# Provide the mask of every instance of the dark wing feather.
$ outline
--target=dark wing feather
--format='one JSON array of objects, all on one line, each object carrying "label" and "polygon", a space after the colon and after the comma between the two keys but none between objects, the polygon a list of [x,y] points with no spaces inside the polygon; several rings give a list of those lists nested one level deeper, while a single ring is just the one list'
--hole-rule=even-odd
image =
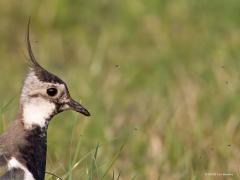
[{"label": "dark wing feather", "polygon": [[0,180],[24,180],[24,171],[22,169],[14,168],[15,169],[11,169],[11,170],[6,172],[3,176],[0,177]]},{"label": "dark wing feather", "polygon": [[0,144],[0,180],[2,180],[2,176],[7,172],[7,155],[8,154],[4,153],[3,148],[2,149]]}]

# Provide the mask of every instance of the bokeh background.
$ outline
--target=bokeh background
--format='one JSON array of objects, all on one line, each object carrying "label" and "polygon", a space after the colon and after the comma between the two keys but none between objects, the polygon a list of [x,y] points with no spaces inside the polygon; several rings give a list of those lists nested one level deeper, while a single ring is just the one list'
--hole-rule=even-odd
[{"label": "bokeh background", "polygon": [[[207,179],[206,173],[211,172],[232,174],[231,178],[238,179],[240,174],[240,121],[239,117],[240,97],[239,75],[240,65],[240,4],[238,0],[204,0],[200,1],[184,0],[93,0],[89,1],[45,0],[40,1],[16,0],[0,0],[0,113],[1,117],[0,132],[6,129],[14,119],[18,109],[18,104],[21,87],[27,70],[27,57],[25,39],[28,17],[32,16],[31,29],[31,39],[35,55],[41,64],[50,71],[56,74],[68,83],[72,96],[86,106],[92,114],[92,118],[86,118],[73,112],[64,112],[53,119],[49,128],[48,146],[47,171],[69,180],[88,179],[135,179],[140,180],[171,179]],[[50,175],[46,175],[46,179],[54,179]]]}]

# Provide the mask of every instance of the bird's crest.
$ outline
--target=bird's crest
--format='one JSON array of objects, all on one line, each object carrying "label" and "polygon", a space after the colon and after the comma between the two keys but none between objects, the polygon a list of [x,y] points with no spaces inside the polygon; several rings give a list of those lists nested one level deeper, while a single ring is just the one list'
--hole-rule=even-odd
[{"label": "bird's crest", "polygon": [[55,75],[49,72],[42,67],[37,61],[32,50],[32,48],[30,38],[30,17],[29,19],[27,29],[26,39],[27,49],[29,57],[30,70],[33,71],[38,78],[40,80],[44,82],[48,82],[55,83],[64,84],[64,82],[59,78]]},{"label": "bird's crest", "polygon": [[30,67],[33,68],[42,68],[36,60],[36,59],[33,53],[30,40],[30,23],[31,19],[29,18],[27,29],[26,40],[28,54],[30,59],[29,58],[30,62]]}]

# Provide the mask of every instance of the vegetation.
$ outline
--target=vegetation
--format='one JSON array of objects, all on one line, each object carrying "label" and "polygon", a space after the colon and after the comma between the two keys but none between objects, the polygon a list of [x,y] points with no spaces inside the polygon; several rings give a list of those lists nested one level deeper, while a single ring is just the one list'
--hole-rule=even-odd
[{"label": "vegetation", "polygon": [[[239,76],[240,62],[240,3],[236,0],[214,0],[208,1],[174,0],[93,0],[89,1],[53,0],[34,1],[0,0],[0,7],[0,80],[1,118],[0,129],[1,133],[14,119],[18,108],[18,101],[23,80],[27,70],[25,37],[28,17],[32,16],[31,31],[32,42],[35,54],[39,61],[45,68],[61,77],[68,83],[72,96],[80,100],[90,111],[93,117],[87,118],[73,112],[66,112],[54,118],[49,128],[47,171],[68,180],[87,179],[135,179],[139,180],[172,179],[202,179],[209,178],[204,173],[232,173],[231,178],[238,179],[240,168],[240,123],[239,119],[240,95]],[[51,175],[47,174],[47,179],[54,179]]]}]

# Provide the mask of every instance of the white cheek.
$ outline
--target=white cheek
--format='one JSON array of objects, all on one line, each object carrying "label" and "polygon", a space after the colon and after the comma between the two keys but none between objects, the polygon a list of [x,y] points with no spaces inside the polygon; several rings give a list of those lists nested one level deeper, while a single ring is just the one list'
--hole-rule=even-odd
[{"label": "white cheek", "polygon": [[55,104],[41,98],[32,98],[29,103],[24,104],[23,109],[23,119],[24,125],[26,129],[31,129],[33,125],[37,125],[41,127],[45,127],[47,125],[47,121],[55,111]]}]

